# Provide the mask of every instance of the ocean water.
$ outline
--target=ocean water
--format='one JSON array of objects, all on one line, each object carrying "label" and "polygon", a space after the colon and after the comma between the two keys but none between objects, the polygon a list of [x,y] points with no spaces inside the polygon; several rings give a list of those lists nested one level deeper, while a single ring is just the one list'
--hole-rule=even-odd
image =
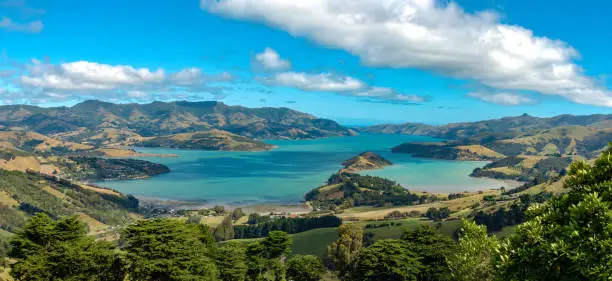
[{"label": "ocean water", "polygon": [[140,148],[135,150],[145,153],[166,154],[176,154],[180,157],[170,158],[147,157],[143,159],[164,164],[170,167],[173,172],[146,179],[137,180],[100,182],[99,184],[137,197],[194,202],[200,204],[250,205],[255,204],[288,204],[300,202],[306,192],[325,183],[329,176],[342,167],[341,162],[364,151],[372,151],[386,158],[395,164],[386,168],[362,173],[389,178],[398,182],[410,190],[418,190],[434,192],[456,192],[480,190],[505,186],[503,182],[497,180],[472,178],[468,176],[474,168],[483,166],[485,162],[434,160],[413,157],[407,154],[391,153],[390,148],[401,143],[415,141],[438,141],[429,137],[401,135],[362,135],[353,137],[339,137],[315,140],[267,141],[279,147],[268,152],[229,152],[185,150],[158,148]]}]

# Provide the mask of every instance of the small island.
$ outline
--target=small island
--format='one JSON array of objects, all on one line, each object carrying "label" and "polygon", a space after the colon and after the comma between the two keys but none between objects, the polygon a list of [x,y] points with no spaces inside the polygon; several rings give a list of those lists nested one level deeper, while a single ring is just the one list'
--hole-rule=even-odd
[{"label": "small island", "polygon": [[364,152],[356,156],[344,161],[342,164],[345,167],[339,172],[355,173],[364,170],[368,170],[379,169],[393,164],[393,163],[377,154],[369,151],[368,152]]}]

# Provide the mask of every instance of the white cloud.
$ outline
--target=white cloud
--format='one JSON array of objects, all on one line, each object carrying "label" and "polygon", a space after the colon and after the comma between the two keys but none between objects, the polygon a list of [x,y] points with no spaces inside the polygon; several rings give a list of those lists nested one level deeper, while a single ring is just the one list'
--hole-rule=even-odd
[{"label": "white cloud", "polygon": [[144,98],[148,96],[147,92],[135,90],[129,90],[131,91],[127,91],[127,93],[128,97],[137,98]]},{"label": "white cloud", "polygon": [[276,71],[280,70],[284,70],[290,68],[291,66],[290,62],[281,58],[279,54],[274,50],[268,47],[263,51],[263,52],[255,55],[254,61],[256,67],[266,70]]},{"label": "white cloud", "polygon": [[153,71],[146,68],[135,68],[131,66],[121,65],[116,66],[92,62],[82,61],[67,63],[63,63],[58,66],[42,63],[37,60],[33,60],[33,65],[29,66],[30,75],[22,75],[20,79],[23,84],[34,87],[57,90],[105,90],[114,89],[124,86],[136,86],[151,83],[160,83],[164,81],[165,77],[164,71],[160,69]]},{"label": "white cloud", "polygon": [[484,92],[469,92],[467,96],[487,102],[503,105],[514,106],[525,104],[532,104],[536,102],[536,101],[529,97],[522,95],[513,93],[505,92],[492,93]]},{"label": "white cloud", "polygon": [[233,78],[229,73],[211,74],[204,73],[200,68],[187,68],[174,73],[167,73],[162,69],[137,68],[127,65],[113,65],[84,61],[71,62],[58,64],[52,64],[33,59],[31,64],[26,65],[19,77],[17,84],[24,94],[33,98],[41,96],[54,99],[64,99],[69,98],[80,99],[84,97],[105,99],[125,97],[142,99],[154,96],[182,93],[210,93],[212,88],[208,86],[208,82],[227,82]]},{"label": "white cloud", "polygon": [[14,31],[30,33],[38,33],[42,31],[44,27],[44,26],[40,20],[35,21],[28,23],[23,23],[23,24],[12,21],[11,19],[7,17],[3,17],[1,21],[0,22],[0,29],[5,29],[9,31]]},{"label": "white cloud", "polygon": [[381,101],[392,102],[400,104],[404,103],[419,103],[426,102],[428,98],[417,95],[409,95],[398,92],[392,88],[382,87],[372,87],[359,79],[348,76],[335,75],[330,73],[310,74],[302,72],[283,72],[277,73],[270,76],[258,77],[258,79],[268,85],[297,88],[303,91],[314,92],[327,92],[334,93],[346,96],[353,96],[362,98],[367,101]]},{"label": "white cloud", "polygon": [[184,86],[190,86],[199,85],[203,84],[207,82],[230,82],[233,78],[231,74],[227,72],[224,72],[220,74],[213,75],[205,74],[202,70],[198,68],[193,67],[191,68],[184,69],[172,75],[171,76],[170,80],[177,85]]},{"label": "white cloud", "polygon": [[352,95],[361,97],[374,98],[374,99],[390,101],[412,103],[421,103],[425,102],[429,99],[423,96],[410,94],[406,94],[400,93],[395,90],[391,88],[383,87],[372,87],[362,91],[352,93]]},{"label": "white cloud", "polygon": [[304,91],[333,92],[344,92],[361,90],[366,88],[368,86],[363,82],[353,77],[334,75],[330,73],[313,74],[309,74],[302,72],[283,72],[281,73],[277,73],[271,76],[260,78],[264,83],[271,85],[297,88]]},{"label": "white cloud", "polygon": [[295,36],[305,37],[325,46],[342,49],[361,58],[364,64],[378,67],[417,68],[463,79],[470,79],[491,87],[504,90],[526,90],[548,95],[558,95],[577,103],[612,107],[612,93],[584,74],[582,68],[573,62],[578,56],[577,51],[561,41],[535,36],[531,30],[519,26],[502,24],[494,12],[467,13],[455,3],[444,4],[431,0],[320,0],[298,1],[276,0],[201,0],[201,9],[231,18],[258,21],[286,31]]}]

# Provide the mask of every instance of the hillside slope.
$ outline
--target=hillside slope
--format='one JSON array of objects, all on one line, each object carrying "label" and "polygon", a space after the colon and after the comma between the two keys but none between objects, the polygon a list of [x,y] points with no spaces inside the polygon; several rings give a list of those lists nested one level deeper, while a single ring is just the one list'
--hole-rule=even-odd
[{"label": "hillside slope", "polygon": [[27,218],[38,212],[43,212],[53,217],[57,217],[77,214],[92,226],[117,225],[124,224],[132,220],[130,213],[138,208],[138,200],[131,196],[126,196],[111,190],[85,186],[34,173],[28,173],[0,170],[0,229],[12,232],[22,227]]}]

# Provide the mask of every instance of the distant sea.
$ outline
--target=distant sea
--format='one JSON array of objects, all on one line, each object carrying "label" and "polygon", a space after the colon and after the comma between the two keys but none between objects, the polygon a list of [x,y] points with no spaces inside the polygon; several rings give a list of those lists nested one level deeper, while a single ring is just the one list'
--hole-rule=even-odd
[{"label": "distant sea", "polygon": [[158,154],[178,154],[177,158],[165,158],[147,157],[143,159],[164,164],[170,167],[172,172],[147,179],[101,182],[97,184],[139,197],[192,202],[204,205],[220,204],[229,205],[282,204],[292,204],[300,202],[306,192],[325,183],[329,176],[342,167],[341,162],[364,151],[374,151],[395,164],[384,169],[364,172],[361,173],[384,177],[397,181],[409,190],[436,192],[454,192],[473,191],[508,186],[503,182],[491,179],[472,178],[468,176],[474,168],[483,166],[487,162],[475,161],[455,161],[426,159],[413,157],[407,154],[391,153],[390,149],[394,146],[406,142],[429,142],[438,140],[430,137],[402,135],[377,135],[365,134],[353,137],[337,137],[313,140],[272,140],[267,142],[279,147],[268,152],[229,152],[186,150],[155,148],[136,148],[138,152]]}]

